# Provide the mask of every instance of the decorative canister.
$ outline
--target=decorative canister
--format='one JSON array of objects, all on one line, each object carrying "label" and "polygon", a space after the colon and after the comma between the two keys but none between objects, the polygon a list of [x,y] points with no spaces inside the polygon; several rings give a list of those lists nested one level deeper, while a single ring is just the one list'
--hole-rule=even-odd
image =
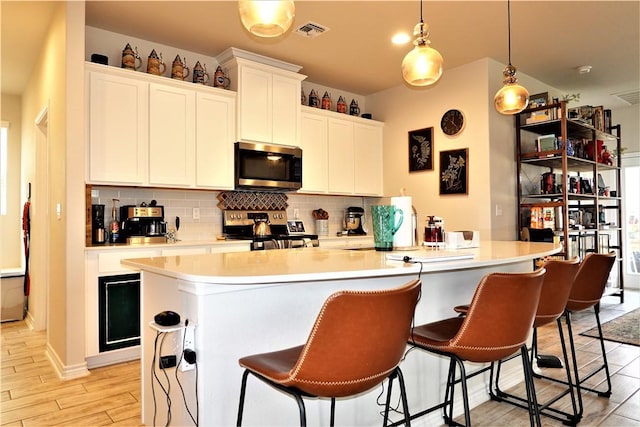
[{"label": "decorative canister", "polygon": [[357,116],[360,114],[360,110],[356,101],[354,100],[356,99],[352,99],[351,104],[350,102],[349,113],[351,115]]},{"label": "decorative canister", "polygon": [[332,101],[329,93],[325,91],[325,92],[322,98],[321,108],[327,110],[331,110],[332,105]]},{"label": "decorative canister", "polygon": [[140,68],[142,64],[142,61],[137,51],[137,47],[133,50],[128,42],[122,52],[122,63],[121,68],[129,69],[132,70],[136,70]]},{"label": "decorative canister", "polygon": [[304,89],[301,89],[301,104],[303,105],[307,105],[307,98],[304,92]]},{"label": "decorative canister", "polygon": [[165,73],[166,67],[162,59],[162,54],[158,55],[154,48],[150,54],[148,58],[147,67],[147,73],[160,76]]},{"label": "decorative canister", "polygon": [[214,87],[226,89],[228,89],[230,85],[230,80],[220,66],[218,66],[214,74]]},{"label": "decorative canister", "polygon": [[327,236],[329,233],[329,220],[325,219],[316,219],[315,222],[315,228],[316,234],[323,236]]},{"label": "decorative canister", "polygon": [[341,96],[340,96],[337,102],[337,106],[336,111],[339,113],[347,113],[347,106],[345,101],[343,97]]},{"label": "decorative canister", "polygon": [[186,57],[184,63],[181,59],[179,55],[177,55],[172,64],[172,68],[171,77],[174,79],[183,80],[187,78],[189,74],[189,69],[186,65]]},{"label": "decorative canister", "polygon": [[319,108],[320,106],[320,101],[316,92],[315,89],[312,89],[309,96],[309,106]]},{"label": "decorative canister", "polygon": [[209,75],[206,70],[206,64],[202,66],[199,61],[197,61],[194,67],[192,76],[193,82],[193,83],[206,84],[209,80]]}]

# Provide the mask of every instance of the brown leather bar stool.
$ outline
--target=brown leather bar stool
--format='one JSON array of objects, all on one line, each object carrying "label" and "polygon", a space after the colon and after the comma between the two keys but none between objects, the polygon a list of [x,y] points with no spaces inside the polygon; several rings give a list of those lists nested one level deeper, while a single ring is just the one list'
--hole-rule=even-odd
[{"label": "brown leather bar stool", "polygon": [[[610,273],[616,258],[616,254],[613,250],[607,254],[591,253],[584,258],[572,285],[565,309],[564,315],[567,326],[575,381],[578,392],[578,413],[581,418],[583,411],[583,404],[581,394],[584,390],[597,393],[600,397],[611,397],[611,382],[599,313],[599,305]],[[571,323],[571,315],[576,312],[583,311],[593,307],[598,331],[602,360],[602,364],[581,378],[578,367]],[[604,369],[607,383],[605,391],[584,386],[584,382],[592,377]],[[546,379],[567,385],[566,381],[534,373],[535,377]]]},{"label": "brown leather bar stool", "polygon": [[[486,275],[479,284],[475,292],[466,316],[460,316],[414,327],[409,338],[409,343],[423,350],[450,358],[449,371],[444,402],[410,416],[412,420],[442,407],[444,422],[449,425],[461,425],[453,420],[454,385],[461,382],[465,421],[465,425],[471,425],[467,388],[467,379],[487,370],[485,368],[466,374],[464,361],[483,363],[495,362],[508,357],[520,350],[522,357],[529,408],[530,424],[540,425],[540,421],[526,343],[533,323],[540,296],[545,270],[540,269],[530,273],[494,273]],[[460,379],[456,379],[456,364],[460,371]]]},{"label": "brown leather bar stool", "polygon": [[398,365],[406,349],[406,339],[411,327],[416,304],[419,298],[421,284],[420,280],[414,280],[401,287],[387,290],[361,291],[342,291],[332,294],[325,302],[315,322],[306,344],[284,350],[242,357],[238,363],[245,368],[242,379],[237,425],[241,426],[247,379],[249,374],[294,397],[298,403],[301,425],[306,426],[306,415],[302,396],[331,398],[331,425],[334,424],[335,398],[353,396],[381,384],[386,378],[390,378],[384,418],[386,426],[389,408],[392,378],[399,379],[406,424],[410,425],[404,381]]},{"label": "brown leather bar stool", "polygon": [[[571,378],[571,373],[561,320],[577,273],[580,266],[579,258],[568,260],[548,260],[544,265],[546,272],[543,282],[542,290],[533,325],[532,355],[531,362],[538,357],[537,350],[537,328],[551,323],[556,322],[563,355],[564,365],[567,381],[567,388],[544,403],[540,403],[538,409],[541,414],[565,423],[574,424],[580,421],[581,415],[578,411],[575,388]],[[507,393],[499,387],[500,372],[502,364],[506,360],[500,360],[497,365],[494,384],[493,368],[490,380],[489,392],[493,400],[502,401],[524,408],[528,408],[527,400],[519,396]],[[567,395],[570,395],[572,412],[566,412],[551,406]],[[457,307],[459,312],[461,308]]]}]

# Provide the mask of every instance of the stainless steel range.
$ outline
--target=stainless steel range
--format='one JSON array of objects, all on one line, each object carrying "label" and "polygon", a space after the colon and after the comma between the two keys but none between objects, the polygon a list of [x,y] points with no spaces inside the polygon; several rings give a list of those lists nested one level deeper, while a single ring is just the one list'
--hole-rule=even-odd
[{"label": "stainless steel range", "polygon": [[296,220],[289,220],[285,210],[224,210],[222,230],[226,240],[251,240],[251,250],[286,249],[290,248],[313,247],[319,246],[318,236],[314,234],[307,234],[302,221]]}]

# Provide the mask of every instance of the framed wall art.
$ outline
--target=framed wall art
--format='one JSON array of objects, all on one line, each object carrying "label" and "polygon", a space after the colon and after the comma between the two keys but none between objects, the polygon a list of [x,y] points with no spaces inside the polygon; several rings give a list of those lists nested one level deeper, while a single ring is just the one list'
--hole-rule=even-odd
[{"label": "framed wall art", "polygon": [[549,100],[548,92],[543,93],[531,95],[529,98],[529,101],[528,108],[533,108],[538,107],[545,106],[549,104]]},{"label": "framed wall art", "polygon": [[433,155],[434,151],[433,142],[433,127],[421,129],[408,132],[408,145],[409,167],[409,172],[415,172],[420,171],[433,170]]},{"label": "framed wall art", "polygon": [[439,190],[440,195],[464,194],[468,194],[468,148],[462,149],[441,151],[439,155],[440,165],[439,182],[440,180]]}]

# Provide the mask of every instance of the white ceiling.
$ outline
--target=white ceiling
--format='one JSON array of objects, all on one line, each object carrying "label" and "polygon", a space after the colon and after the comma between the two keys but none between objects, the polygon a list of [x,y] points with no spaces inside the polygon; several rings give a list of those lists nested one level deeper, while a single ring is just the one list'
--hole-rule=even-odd
[{"label": "white ceiling", "polygon": [[[310,38],[291,33],[277,39],[259,39],[248,34],[241,26],[235,1],[88,1],[86,5],[86,25],[96,27],[215,57],[230,46],[300,65],[311,82],[365,95],[403,84],[399,63],[412,46],[393,46],[390,37],[398,30],[411,31],[420,18],[420,1],[314,1],[296,0],[295,27],[310,21],[331,28],[320,37]],[[639,91],[640,85],[640,0],[612,1],[536,1],[513,0],[511,4],[512,34],[512,62],[518,70],[566,93],[581,92],[581,101],[610,108],[628,105],[611,94]],[[432,46],[441,52],[446,62],[443,71],[488,56],[502,63],[507,63],[507,1],[448,1],[424,1],[424,21],[430,26]],[[47,20],[56,2],[5,1],[2,6],[2,93],[21,93],[33,63],[37,59]],[[582,75],[576,69],[583,65],[592,65],[592,72]]]}]

